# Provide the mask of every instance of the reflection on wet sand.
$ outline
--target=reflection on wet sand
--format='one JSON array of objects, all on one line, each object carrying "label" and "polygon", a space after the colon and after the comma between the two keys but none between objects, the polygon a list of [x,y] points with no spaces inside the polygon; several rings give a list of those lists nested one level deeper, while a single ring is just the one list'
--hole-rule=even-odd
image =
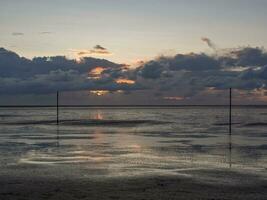
[{"label": "reflection on wet sand", "polygon": [[[2,121],[0,146],[2,163],[11,161],[19,165],[53,166],[73,166],[73,170],[78,170],[78,168],[105,169],[104,176],[119,176],[142,175],[151,173],[162,174],[175,174],[187,169],[214,168],[254,169],[261,170],[267,167],[265,142],[261,139],[266,137],[261,126],[254,130],[257,134],[252,133],[246,126],[240,126],[240,124],[247,124],[246,118],[240,118],[240,123],[233,123],[234,136],[228,134],[226,128],[218,124],[223,124],[225,120],[224,115],[224,110],[211,111],[193,109],[191,113],[188,111],[167,109],[163,110],[144,110],[110,109],[103,109],[73,110],[69,109],[65,111],[66,118],[62,117],[62,122],[58,127],[53,124],[20,123],[24,118],[21,112],[16,113],[16,118],[12,121],[9,117]],[[38,110],[39,113],[46,112],[37,121],[48,121],[50,111]],[[33,118],[26,119],[34,123],[35,114]],[[267,115],[260,115],[263,121]],[[214,117],[214,115],[223,117],[222,118]],[[234,151],[234,163],[232,155]],[[75,119],[70,118],[75,115]],[[233,146],[233,137],[235,142]]]},{"label": "reflection on wet sand", "polygon": [[97,111],[94,116],[94,119],[99,120],[103,120],[104,118],[102,113],[100,112],[102,111],[97,110]]}]

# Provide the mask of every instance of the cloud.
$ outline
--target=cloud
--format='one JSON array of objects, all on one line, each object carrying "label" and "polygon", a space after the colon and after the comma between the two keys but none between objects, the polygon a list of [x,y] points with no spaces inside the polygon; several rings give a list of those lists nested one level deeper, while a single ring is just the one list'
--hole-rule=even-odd
[{"label": "cloud", "polygon": [[164,69],[164,64],[159,61],[160,62],[154,61],[150,61],[146,63],[140,68],[140,69],[138,74],[144,78],[151,79],[156,79],[160,78],[162,73]]},{"label": "cloud", "polygon": [[211,41],[212,40],[206,37],[202,37],[201,40],[207,44],[210,48],[216,51],[217,50],[216,45]]},{"label": "cloud", "polygon": [[[39,94],[52,93],[58,90],[63,91],[90,90],[108,90],[112,91],[121,90],[137,90],[142,89],[140,85],[136,84],[123,84],[117,81],[118,78],[124,79],[124,73],[125,67],[121,64],[114,63],[104,59],[100,59],[89,57],[84,57],[79,62],[73,59],[69,59],[64,56],[42,57],[36,57],[32,59],[21,57],[17,54],[0,47],[0,90],[1,94]],[[102,70],[100,80],[90,79],[90,71],[101,66]]]},{"label": "cloud", "polygon": [[23,36],[25,34],[21,32],[13,32],[12,35],[15,36]]},{"label": "cloud", "polygon": [[102,46],[101,45],[97,45],[95,46],[91,49],[87,50],[88,49],[82,50],[78,50],[74,49],[70,50],[75,53],[74,54],[78,57],[82,57],[94,55],[97,56],[108,56],[112,55],[112,53]]},{"label": "cloud", "polygon": [[[36,57],[32,59],[24,58],[13,52],[0,47],[0,90],[1,94],[41,94],[52,93],[58,90],[63,91],[78,91],[82,90],[95,91],[122,91],[128,94],[142,90],[146,93],[151,94],[157,94],[157,98],[165,101],[186,100],[199,95],[208,94],[219,95],[219,92],[212,92],[223,90],[232,87],[241,91],[267,90],[267,54],[265,48],[251,47],[244,47],[242,48],[230,49],[222,55],[211,55],[204,53],[200,53],[178,54],[174,56],[161,56],[146,62],[142,62],[138,68],[129,68],[122,64],[114,63],[104,59],[100,59],[89,57],[84,57],[79,61],[62,56],[44,57]],[[98,45],[93,48],[95,50],[107,51],[104,47]]]},{"label": "cloud", "polygon": [[214,90],[223,90],[232,87],[239,90],[244,90],[267,89],[267,54],[264,48],[242,47],[244,48],[231,49],[220,55],[210,55],[203,53],[178,54],[174,56],[162,56],[153,60],[148,61],[137,68],[135,74],[137,74],[137,82],[141,82],[143,86],[147,87],[151,90],[158,91],[164,96],[168,93],[168,97],[178,96],[181,97],[189,97],[196,96],[209,88],[214,88]]},{"label": "cloud", "polygon": [[203,53],[199,54],[189,53],[191,54],[178,54],[173,57],[165,57],[163,56],[155,60],[148,61],[148,62],[143,64],[139,69],[139,75],[145,78],[156,79],[160,78],[161,77],[171,77],[173,74],[172,70],[173,71],[180,71],[182,70],[187,71],[198,71],[217,70],[221,68],[220,63],[220,61],[213,57],[207,55]]},{"label": "cloud", "polygon": [[104,50],[102,51],[108,50],[100,45],[96,45],[94,48],[96,50]]},{"label": "cloud", "polygon": [[254,66],[258,67],[259,66],[266,65],[267,63],[267,52],[262,48],[257,48],[259,47],[254,48],[250,47],[244,47],[246,48],[242,48],[236,49],[231,51],[230,54],[234,63],[234,65],[239,66]]}]

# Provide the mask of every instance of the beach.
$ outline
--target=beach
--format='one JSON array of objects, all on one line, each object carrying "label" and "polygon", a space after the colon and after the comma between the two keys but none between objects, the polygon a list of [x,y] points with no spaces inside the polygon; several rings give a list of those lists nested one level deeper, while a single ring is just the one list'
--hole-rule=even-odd
[{"label": "beach", "polygon": [[54,108],[1,108],[0,157],[0,199],[130,199],[266,199],[267,193],[267,156],[265,124],[267,108],[242,107],[234,108],[233,129],[231,136],[228,132],[228,112],[227,107],[215,107],[143,108],[60,108],[60,124],[56,125]]},{"label": "beach", "polygon": [[102,179],[96,178],[77,178],[61,177],[53,178],[48,174],[40,176],[34,172],[26,175],[17,175],[11,174],[1,175],[1,180],[0,199],[10,200],[11,199],[98,199],[172,199],[266,199],[267,191],[267,180],[250,174],[240,174],[236,172],[216,170],[214,171],[201,170],[192,172],[188,171],[183,173],[191,174],[189,177],[176,175],[177,176],[156,176],[128,177],[106,178]]}]

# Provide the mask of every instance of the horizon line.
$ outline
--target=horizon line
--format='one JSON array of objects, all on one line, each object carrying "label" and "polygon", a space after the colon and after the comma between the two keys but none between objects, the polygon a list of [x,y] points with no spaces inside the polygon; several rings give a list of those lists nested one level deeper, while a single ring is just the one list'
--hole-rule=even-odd
[{"label": "horizon line", "polygon": [[[138,105],[74,105],[64,104],[62,105],[57,105],[60,107],[225,107],[230,105],[228,104],[192,104],[170,105],[160,105],[162,104],[154,105],[146,105],[142,104]],[[27,107],[31,108],[38,107],[57,107],[56,103],[55,105],[0,105],[0,108],[12,108]],[[267,104],[234,104],[231,106],[236,107],[267,107]]]}]

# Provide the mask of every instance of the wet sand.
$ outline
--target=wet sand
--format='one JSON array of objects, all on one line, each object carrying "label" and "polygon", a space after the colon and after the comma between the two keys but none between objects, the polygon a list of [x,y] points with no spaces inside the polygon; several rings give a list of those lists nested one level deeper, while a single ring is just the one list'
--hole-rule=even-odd
[{"label": "wet sand", "polygon": [[266,120],[266,115],[261,115],[258,109],[238,110],[238,120],[233,125],[234,130],[233,135],[229,136],[224,109],[212,109],[184,108],[182,109],[152,109],[148,110],[136,109],[129,110],[121,109],[112,110],[108,109],[69,109],[61,110],[61,126],[55,126],[53,118],[54,114],[54,109],[42,109],[2,110],[1,114],[0,137],[0,200],[32,200],[47,199],[72,200],[77,199],[104,200],[108,199],[137,200],[155,200],[194,199],[198,200],[247,199],[267,199],[267,167],[266,128],[264,124]]},{"label": "wet sand", "polygon": [[189,175],[155,175],[135,177],[114,177],[110,178],[92,177],[71,177],[61,176],[52,177],[48,174],[42,174],[38,175],[34,173],[26,175],[24,174],[8,174],[1,173],[0,180],[0,200],[26,200],[49,199],[86,199],[90,200],[123,199],[143,200],[166,199],[170,200],[175,199],[195,199],[199,200],[224,199],[266,199],[267,195],[267,180],[253,174],[241,173],[230,170],[196,170],[192,171],[188,170],[183,173]]}]

